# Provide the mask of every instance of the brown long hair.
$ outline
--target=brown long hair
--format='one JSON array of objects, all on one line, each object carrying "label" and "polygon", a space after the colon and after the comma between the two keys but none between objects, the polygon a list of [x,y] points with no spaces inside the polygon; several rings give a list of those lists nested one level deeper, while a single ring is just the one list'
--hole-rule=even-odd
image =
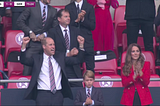
[{"label": "brown long hair", "polygon": [[130,76],[128,75],[132,72],[130,70],[133,64],[132,61],[131,53],[132,51],[132,47],[134,46],[138,47],[139,51],[140,51],[140,55],[136,62],[136,65],[140,64],[141,68],[143,67],[144,63],[144,55],[143,57],[141,49],[139,45],[135,43],[131,43],[133,44],[130,44],[127,50],[125,61],[125,63],[123,67],[123,74],[126,76]]}]

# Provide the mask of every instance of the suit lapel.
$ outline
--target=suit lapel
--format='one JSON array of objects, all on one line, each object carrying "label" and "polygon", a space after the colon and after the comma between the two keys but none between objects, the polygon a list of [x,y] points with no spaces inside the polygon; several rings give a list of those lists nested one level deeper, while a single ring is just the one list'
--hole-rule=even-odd
[{"label": "suit lapel", "polygon": [[75,15],[72,15],[77,17],[77,9],[75,3],[76,2],[72,2],[71,9],[74,14]]},{"label": "suit lapel", "polygon": [[59,25],[58,24],[57,31],[58,35],[59,35],[64,46],[66,49],[65,39],[64,39],[62,31]]},{"label": "suit lapel", "polygon": [[91,98],[93,98],[95,94],[95,89],[96,88],[92,87]]},{"label": "suit lapel", "polygon": [[46,21],[45,26],[47,25],[49,21],[48,22],[50,15],[51,17],[51,10],[49,5],[48,4],[47,16],[47,17]]},{"label": "suit lapel", "polygon": [[36,12],[37,16],[41,17],[41,18],[38,18],[41,26],[42,24],[42,18],[41,10],[39,2],[37,2],[36,5],[36,9],[35,14]]},{"label": "suit lapel", "polygon": [[70,50],[74,47],[71,47],[75,44],[73,43],[77,41],[74,41],[74,37],[75,35],[73,31],[73,29],[72,31],[70,27],[69,26],[70,36]]},{"label": "suit lapel", "polygon": [[87,6],[87,2],[84,0],[83,0],[83,4],[82,5],[81,10],[86,10]]}]

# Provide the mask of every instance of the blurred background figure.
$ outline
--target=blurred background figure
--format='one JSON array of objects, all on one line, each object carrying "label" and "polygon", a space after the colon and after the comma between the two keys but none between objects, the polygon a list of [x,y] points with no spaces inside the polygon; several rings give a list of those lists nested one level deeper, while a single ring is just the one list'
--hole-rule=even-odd
[{"label": "blurred background figure", "polygon": [[[119,4],[118,3],[116,0],[87,0],[88,2],[89,3],[93,5],[94,7],[96,19],[96,27],[94,31],[92,31],[94,43],[95,44],[94,46],[94,50],[96,51],[100,51],[113,50],[114,40],[114,30],[111,16],[110,11],[110,7],[112,4],[112,7],[117,8]],[[112,2],[115,1],[117,2]]]},{"label": "blurred background figure", "polygon": [[139,34],[139,29],[141,29],[144,41],[145,50],[153,52],[153,37],[154,35],[153,24],[155,16],[155,4],[154,0],[126,0],[126,4],[125,19],[127,22],[127,40],[128,46],[133,43],[137,43],[137,39]]}]

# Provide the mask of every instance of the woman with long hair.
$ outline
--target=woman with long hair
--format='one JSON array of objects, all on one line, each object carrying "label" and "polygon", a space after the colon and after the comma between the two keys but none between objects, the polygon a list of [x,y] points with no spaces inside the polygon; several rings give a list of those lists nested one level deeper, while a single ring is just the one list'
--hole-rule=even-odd
[{"label": "woman with long hair", "polygon": [[148,85],[150,81],[150,62],[145,61],[145,60],[140,47],[138,44],[134,43],[132,44],[130,44],[127,50],[125,61],[125,63],[120,67],[122,67],[122,71],[121,75],[122,79],[122,83],[124,87],[123,95],[122,96],[121,100],[121,104],[126,105],[130,105],[128,106],[134,105],[132,106],[150,105],[152,103],[153,103],[151,95],[149,90]]}]

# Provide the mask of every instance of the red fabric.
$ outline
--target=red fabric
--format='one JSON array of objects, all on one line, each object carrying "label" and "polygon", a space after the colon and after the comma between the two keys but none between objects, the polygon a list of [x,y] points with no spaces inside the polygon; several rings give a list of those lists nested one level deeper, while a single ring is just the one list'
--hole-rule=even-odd
[{"label": "red fabric", "polygon": [[[150,64],[149,62],[145,62],[145,63],[142,70],[143,72],[143,74],[140,78],[140,76],[136,78],[136,81],[133,80],[133,74],[134,76],[133,68],[132,66],[131,72],[129,76],[124,76],[121,72],[122,81],[122,85],[125,87],[123,93],[121,100],[121,104],[126,105],[133,105],[134,96],[135,92],[135,87],[136,87],[140,98],[141,104],[142,105],[148,105],[152,103],[153,103],[151,95],[149,90],[148,85],[150,81]],[[132,84],[129,82],[133,82]]]},{"label": "red fabric", "polygon": [[112,20],[109,8],[110,8],[111,2],[111,0],[104,0],[106,1],[105,5],[105,9],[104,10],[97,5],[97,0],[87,0],[88,2],[89,3],[93,5],[95,10],[96,22],[96,27],[94,31],[92,31],[94,43],[95,44],[94,46],[94,50],[97,51],[99,50],[100,51],[113,50],[114,40],[114,32]]}]

